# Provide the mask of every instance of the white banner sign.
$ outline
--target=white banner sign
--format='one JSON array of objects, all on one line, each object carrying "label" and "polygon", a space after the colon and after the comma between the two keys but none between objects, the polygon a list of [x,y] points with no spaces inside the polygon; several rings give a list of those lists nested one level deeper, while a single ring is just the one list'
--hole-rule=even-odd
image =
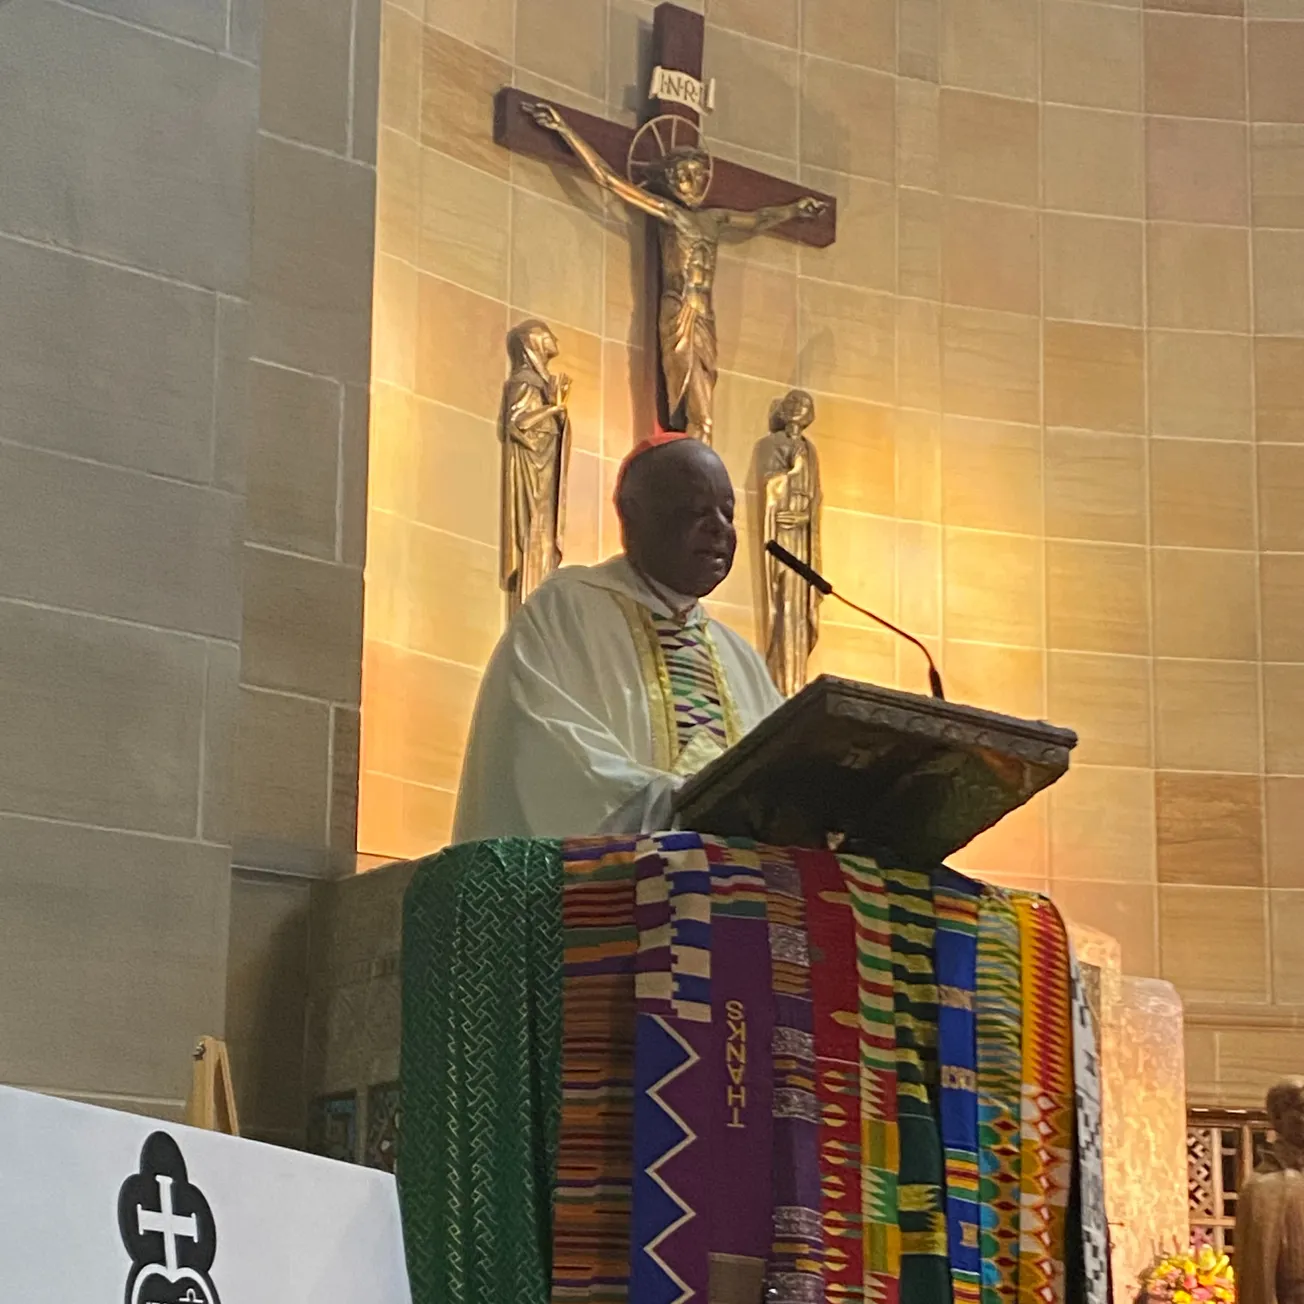
[{"label": "white banner sign", "polygon": [[649,98],[676,103],[702,113],[713,111],[715,99],[715,80],[704,83],[688,74],[658,66],[653,69]]},{"label": "white banner sign", "polygon": [[72,1300],[111,1304],[410,1304],[395,1183],[390,1175],[266,1145],[0,1087],[0,1299],[6,1304],[47,1304]]}]

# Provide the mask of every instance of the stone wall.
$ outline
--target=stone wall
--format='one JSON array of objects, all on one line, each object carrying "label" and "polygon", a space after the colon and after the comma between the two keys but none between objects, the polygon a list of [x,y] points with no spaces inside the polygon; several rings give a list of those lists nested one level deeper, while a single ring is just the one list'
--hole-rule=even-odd
[{"label": "stone wall", "polygon": [[232,859],[261,873],[327,874],[353,856],[380,9],[370,0],[203,0],[181,5],[122,0],[15,0],[0,7],[0,288],[0,716],[6,724],[0,771],[0,1080],[175,1117],[190,1083],[189,1050],[199,1034],[229,1034],[242,1106],[255,1133],[302,1134],[301,1086],[267,1067],[302,1039],[307,951],[290,937],[306,918],[308,887],[301,878],[231,876]]},{"label": "stone wall", "polygon": [[244,4],[144,5],[124,0],[74,6],[49,0],[16,0],[0,9],[0,281],[5,302],[0,347],[0,710],[5,734],[0,770],[0,1078],[164,1114],[175,1111],[188,1084],[191,1040],[223,1027],[232,823],[228,757],[242,634],[241,560],[244,514],[240,365],[251,278],[250,218],[259,90],[255,17]]},{"label": "stone wall", "polygon": [[[814,391],[826,488],[825,569],[844,590],[928,638],[954,698],[1077,727],[1083,742],[1069,779],[958,858],[958,866],[1052,893],[1069,916],[1119,937],[1126,971],[1172,980],[1188,1005],[1190,1083],[1202,1099],[1244,1095],[1281,1067],[1304,1065],[1304,952],[1292,945],[1304,903],[1304,499],[1304,2],[1276,0],[708,0],[706,72],[718,80],[718,107],[706,126],[717,152],[838,194],[839,242],[815,251],[767,239],[725,250],[719,270],[719,449],[742,481],[770,400],[795,383]],[[652,6],[639,0],[386,0],[384,20],[360,850],[380,857],[425,854],[445,840],[475,687],[504,615],[497,580],[498,447],[494,430],[509,322],[539,314],[556,326],[575,385],[568,559],[589,562],[618,548],[609,499],[615,465],[649,418],[639,407],[642,228],[577,178],[504,153],[490,139],[490,96],[509,83],[589,111],[633,122],[647,71]],[[829,604],[815,668],[919,689],[925,682],[915,655]],[[716,613],[754,637],[755,544],[745,527],[740,567],[718,595]]]},{"label": "stone wall", "polygon": [[253,177],[251,295],[248,329],[246,492],[242,642],[232,779],[233,878],[227,1033],[245,1127],[266,1138],[299,1142],[306,1127],[304,1063],[312,882],[354,869],[359,713],[379,56],[379,6],[376,0],[263,0],[260,110]]}]

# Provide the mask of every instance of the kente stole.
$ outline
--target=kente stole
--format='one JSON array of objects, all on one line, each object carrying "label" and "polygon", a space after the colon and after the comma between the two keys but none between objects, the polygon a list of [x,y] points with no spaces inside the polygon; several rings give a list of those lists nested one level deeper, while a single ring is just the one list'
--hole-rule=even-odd
[{"label": "kente stole", "polygon": [[936,922],[936,963],[938,987],[939,1115],[945,1159],[948,1242],[953,1295],[957,1304],[980,1304],[981,1278],[978,1137],[977,1059],[975,1013],[980,885],[944,867],[933,875]]},{"label": "kente stole", "polygon": [[897,869],[883,871],[889,894],[893,965],[899,1137],[898,1216],[901,1235],[900,1304],[944,1304],[951,1299],[946,1217],[943,1194],[944,1162],[934,1103],[938,1085],[937,1034],[937,986],[934,961],[936,923],[929,875]]},{"label": "kente stole", "polygon": [[[648,608],[621,593],[614,596],[626,619],[640,664],[648,703],[655,765],[669,771],[698,754],[706,761],[742,736],[741,724],[706,616],[699,613],[684,623],[652,613]],[[707,739],[711,745],[698,752]],[[688,769],[700,768],[695,761]]]},{"label": "kente stole", "polygon": [[850,892],[838,859],[828,852],[800,851],[794,853],[801,870],[810,953],[817,1099],[819,1110],[819,1165],[823,1222],[825,1299],[831,1304],[863,1304],[865,1297],[861,1171],[862,1139],[857,972],[849,962],[855,951],[855,932]]},{"label": "kente stole", "polygon": [[723,676],[718,673],[705,625],[681,625],[669,618],[653,615],[651,619],[667,674],[679,748],[683,750],[699,730],[704,729],[720,744],[727,745],[728,737],[725,721]]},{"label": "kente stole", "polygon": [[767,891],[775,1016],[773,1039],[773,1235],[766,1284],[766,1304],[821,1304],[824,1299],[823,1228],[821,1209],[819,1146],[820,1111],[817,1099],[811,968],[802,881],[793,851],[767,847],[759,849]]},{"label": "kente stole", "polygon": [[765,880],[753,849],[687,833],[670,833],[639,839],[637,870],[637,943],[631,1304],[662,1304],[686,1298],[718,1304],[759,1304],[771,1241],[772,1080],[768,1056],[751,1048],[768,1046],[773,1026]]},{"label": "kente stole", "polygon": [[869,1304],[897,1304],[901,1261],[901,1232],[898,1222],[897,1184],[900,1155],[898,1120],[895,1009],[891,924],[888,893],[882,876],[871,860],[849,856],[840,858],[851,896],[856,952],[860,1084],[862,1252],[865,1296]]},{"label": "kente stole", "polygon": [[1066,1209],[1070,1192],[1075,1120],[1070,1012],[1071,991],[1068,940],[1060,915],[1048,899],[1019,891],[1013,894],[1020,928],[1023,1005],[1023,1063],[1019,1293],[1021,1304],[1065,1304]]},{"label": "kente stole", "polygon": [[[635,966],[639,940],[635,920],[635,840],[602,839],[570,840],[563,844],[562,927],[561,1114],[554,1197],[552,1283],[552,1304],[618,1304],[627,1298],[630,1267],[630,1230],[635,1032]],[[488,1024],[499,1016],[487,1006],[481,1015]]]},{"label": "kente stole", "polygon": [[1023,1065],[1021,956],[1019,924],[1013,902],[1001,888],[986,884],[979,906],[977,1021],[977,1064],[979,1101],[982,1280],[982,1304],[1017,1304],[1019,1284],[1021,1133]]}]

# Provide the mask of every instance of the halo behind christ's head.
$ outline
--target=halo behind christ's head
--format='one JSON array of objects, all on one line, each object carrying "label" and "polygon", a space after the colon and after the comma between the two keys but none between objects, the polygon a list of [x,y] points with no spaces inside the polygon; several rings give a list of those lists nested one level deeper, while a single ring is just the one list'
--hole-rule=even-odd
[{"label": "halo behind christ's head", "polygon": [[651,119],[639,128],[630,144],[627,156],[627,177],[634,185],[655,187],[664,176],[669,164],[679,157],[694,155],[705,158],[708,172],[707,190],[713,173],[714,162],[701,131],[697,124],[684,117],[673,114],[664,114]]}]

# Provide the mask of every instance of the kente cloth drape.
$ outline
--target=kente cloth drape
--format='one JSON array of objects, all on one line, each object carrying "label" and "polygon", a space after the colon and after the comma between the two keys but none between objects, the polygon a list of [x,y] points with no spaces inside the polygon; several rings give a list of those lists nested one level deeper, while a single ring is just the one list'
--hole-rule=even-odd
[{"label": "kente cloth drape", "polygon": [[[1083,1033],[1073,1037],[1069,950],[1061,919],[1046,900],[985,887],[947,869],[926,873],[882,867],[862,858],[679,833],[638,837],[482,843],[457,847],[418,866],[404,907],[403,1112],[398,1171],[414,1304],[812,1304],[1060,1304],[1066,1262],[1092,1261],[1079,1219],[1077,1136],[1099,1114],[1096,1091],[1074,1092],[1074,1061],[1091,1053]],[[1087,1304],[1108,1304],[1097,1285]]]}]

